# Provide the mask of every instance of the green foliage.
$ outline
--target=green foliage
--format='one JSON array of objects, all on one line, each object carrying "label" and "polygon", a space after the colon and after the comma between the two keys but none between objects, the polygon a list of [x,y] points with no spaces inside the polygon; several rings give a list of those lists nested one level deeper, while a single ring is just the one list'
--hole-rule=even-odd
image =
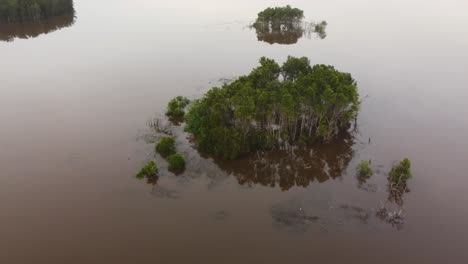
[{"label": "green foliage", "polygon": [[293,8],[289,5],[288,5],[284,7],[280,7],[268,8],[264,10],[259,13],[258,14],[257,22],[262,21],[284,21],[299,20],[303,19],[304,15],[303,11],[297,8]]},{"label": "green foliage", "polygon": [[299,58],[297,58],[289,56],[288,59],[283,65],[281,69],[282,71],[283,77],[285,80],[294,81],[299,77],[299,74],[308,74],[312,73],[312,68],[311,68],[309,59],[305,57]]},{"label": "green foliage", "polygon": [[74,14],[73,0],[0,0],[0,23],[30,22],[39,21],[37,20],[49,18],[56,16],[70,14]]},{"label": "green foliage", "polygon": [[297,43],[298,39],[306,35],[310,37],[311,33],[316,33],[322,39],[326,37],[326,33],[325,30],[328,22],[322,21],[320,24],[304,22],[304,13],[301,9],[293,8],[290,5],[283,7],[268,8],[258,14],[258,17],[251,27],[256,30],[258,40],[273,44],[275,43],[280,44],[292,44]]},{"label": "green foliage", "polygon": [[190,101],[190,100],[185,97],[179,96],[170,101],[168,104],[166,115],[167,116],[171,118],[183,118],[185,114],[185,108],[189,105]]},{"label": "green foliage", "polygon": [[325,33],[326,26],[329,24],[325,21],[324,21],[320,22],[321,23],[315,25],[315,32],[317,32],[323,34]]},{"label": "green foliage", "polygon": [[142,179],[146,177],[151,177],[156,176],[158,172],[158,168],[155,162],[153,161],[149,161],[146,165],[142,167],[142,168],[136,175],[136,176],[138,179]]},{"label": "green foliage", "polygon": [[[332,66],[320,65],[311,66],[309,61],[306,57],[300,58],[289,57],[281,68],[273,59],[260,58],[260,66],[252,70],[249,75],[241,77],[235,81],[220,88],[215,86],[205,94],[203,98],[195,101],[191,106],[186,116],[186,125],[185,129],[193,135],[200,150],[209,153],[228,159],[235,159],[241,154],[262,149],[270,149],[300,142],[312,142],[318,140],[330,140],[341,131],[347,130],[356,117],[359,107],[358,93],[356,83],[350,74],[337,71]],[[278,78],[282,75],[283,79]]]},{"label": "green foliage", "polygon": [[163,137],[158,143],[155,148],[158,153],[164,157],[166,157],[168,156],[176,153],[175,140],[173,137]]},{"label": "green foliage", "polygon": [[391,171],[389,173],[389,179],[392,183],[397,184],[403,182],[403,183],[412,178],[411,167],[411,161],[407,158],[404,159],[404,160],[393,166]]},{"label": "green foliage", "polygon": [[185,170],[186,162],[184,156],[178,153],[176,154],[174,154],[167,157],[167,160],[169,164],[169,170],[173,172],[178,173],[182,172]]},{"label": "green foliage", "polygon": [[358,175],[358,176],[362,177],[367,178],[373,175],[373,172],[370,166],[370,165],[369,161],[365,160],[360,162],[357,167]]},{"label": "green foliage", "polygon": [[323,39],[327,36],[326,29],[326,28],[328,24],[326,21],[323,21],[318,24],[315,24],[314,27],[314,32],[316,32],[321,39]]}]

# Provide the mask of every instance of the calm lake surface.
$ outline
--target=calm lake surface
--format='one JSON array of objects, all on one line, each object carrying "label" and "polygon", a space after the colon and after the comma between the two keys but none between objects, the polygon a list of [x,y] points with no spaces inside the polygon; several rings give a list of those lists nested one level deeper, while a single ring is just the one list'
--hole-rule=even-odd
[{"label": "calm lake surface", "polygon": [[[468,183],[468,89],[468,2],[460,0],[434,1],[377,1],[367,0],[345,1],[230,1],[76,0],[76,22],[71,26],[32,38],[0,43],[0,263],[397,263],[467,263]],[[280,152],[263,153],[234,162],[224,162],[202,157],[193,149],[183,133],[178,133],[178,149],[188,157],[188,170],[179,177],[167,172],[167,164],[159,158],[161,176],[155,185],[134,179],[134,175],[154,154],[148,121],[164,112],[168,100],[177,95],[198,98],[211,86],[250,72],[262,55],[284,63],[288,55],[309,57],[312,64],[329,64],[353,75],[365,100],[359,115],[359,133],[290,156]],[[304,10],[307,20],[328,21],[326,39],[302,37],[295,45],[273,45],[258,41],[255,32],[247,27],[262,9],[272,5],[290,4]],[[404,197],[405,224],[398,228],[376,217],[375,212],[387,198],[386,175],[394,162],[405,157],[412,159],[414,178],[409,181],[410,190]],[[358,162],[371,158],[375,174],[366,182],[357,180],[355,169]]]}]

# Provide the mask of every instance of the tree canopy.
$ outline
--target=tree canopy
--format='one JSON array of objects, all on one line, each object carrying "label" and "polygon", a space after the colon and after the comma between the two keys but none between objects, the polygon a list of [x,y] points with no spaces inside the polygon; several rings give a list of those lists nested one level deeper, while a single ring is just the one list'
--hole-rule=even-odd
[{"label": "tree canopy", "polygon": [[234,159],[242,154],[264,149],[276,149],[291,145],[311,143],[318,140],[327,141],[333,138],[341,131],[346,131],[355,120],[359,107],[359,97],[356,83],[350,74],[337,71],[333,66],[321,65],[311,66],[309,61],[306,57],[299,58],[289,57],[281,68],[274,60],[263,57],[260,60],[260,66],[256,68],[249,74],[221,87],[215,87],[210,90],[200,99],[193,102],[186,116],[186,130],[192,134],[199,149],[205,152],[228,159]]},{"label": "tree canopy", "polygon": [[406,181],[412,178],[411,167],[411,162],[408,158],[404,158],[402,161],[394,165],[389,173],[389,179],[392,183],[396,184],[400,184],[401,182],[406,183]]},{"label": "tree canopy", "polygon": [[57,16],[68,14],[74,14],[73,0],[0,0],[0,23],[32,22]]},{"label": "tree canopy", "polygon": [[288,5],[284,7],[276,7],[272,8],[270,7],[258,13],[258,15],[257,22],[274,21],[285,21],[300,20],[304,18],[304,11],[297,8],[293,8],[289,5]]}]

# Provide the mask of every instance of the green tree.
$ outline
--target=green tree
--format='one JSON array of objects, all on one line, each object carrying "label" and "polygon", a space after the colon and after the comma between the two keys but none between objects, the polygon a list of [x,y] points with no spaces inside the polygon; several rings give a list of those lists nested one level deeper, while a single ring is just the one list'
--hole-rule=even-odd
[{"label": "green tree", "polygon": [[405,158],[405,159],[398,163],[394,165],[389,173],[389,179],[391,182],[395,184],[406,183],[406,181],[412,178],[411,165],[411,161],[407,158]]}]

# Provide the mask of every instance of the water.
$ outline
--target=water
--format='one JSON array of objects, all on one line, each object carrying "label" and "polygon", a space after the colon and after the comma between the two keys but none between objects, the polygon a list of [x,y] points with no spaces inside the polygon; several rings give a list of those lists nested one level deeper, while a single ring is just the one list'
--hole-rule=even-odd
[{"label": "water", "polygon": [[[465,248],[468,236],[464,223],[468,220],[466,166],[468,156],[466,91],[468,62],[467,5],[465,1],[329,1],[320,4],[308,1],[274,2],[279,5],[290,4],[304,10],[307,20],[328,22],[326,39],[302,37],[295,45],[281,45],[259,42],[255,33],[247,27],[255,18],[257,12],[273,3],[269,1],[196,1],[107,0],[99,1],[75,1],[77,18],[73,26],[33,38],[0,43],[0,217],[0,263],[307,263],[320,261],[330,263],[350,262],[355,263],[467,263],[468,257]],[[204,158],[191,148],[183,133],[178,133],[178,149],[188,156],[188,171],[179,177],[168,173],[166,164],[160,160],[162,174],[156,185],[136,180],[133,176],[153,154],[147,121],[162,112],[170,98],[181,94],[195,99],[221,79],[231,79],[249,72],[263,55],[282,63],[288,55],[309,57],[313,64],[330,64],[353,75],[365,100],[359,115],[359,133],[344,144],[339,142],[295,154],[292,160],[279,151],[230,163]],[[412,160],[414,177],[404,198],[405,224],[399,230],[375,217],[375,211],[387,197],[385,174],[394,162],[407,156]],[[377,172],[367,183],[360,183],[355,174],[356,163],[369,158]]]}]

